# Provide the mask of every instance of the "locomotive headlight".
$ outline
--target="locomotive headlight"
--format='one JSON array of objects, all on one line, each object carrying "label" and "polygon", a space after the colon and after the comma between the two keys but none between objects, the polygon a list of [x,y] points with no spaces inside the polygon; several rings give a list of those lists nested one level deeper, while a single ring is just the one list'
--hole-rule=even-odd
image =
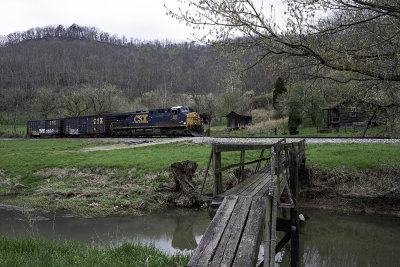
[{"label": "locomotive headlight", "polygon": [[186,122],[184,122],[184,125],[186,125]]}]

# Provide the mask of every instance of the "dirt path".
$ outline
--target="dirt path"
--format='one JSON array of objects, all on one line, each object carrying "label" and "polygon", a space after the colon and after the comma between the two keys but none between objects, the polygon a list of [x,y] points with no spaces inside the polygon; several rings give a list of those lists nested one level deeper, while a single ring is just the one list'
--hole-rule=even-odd
[{"label": "dirt path", "polygon": [[126,140],[123,143],[100,146],[84,148],[78,151],[79,152],[99,151],[104,150],[129,149],[127,148],[141,147],[155,145],[184,141],[190,140],[190,138],[186,138],[184,137],[182,138],[172,138],[154,139],[156,140],[148,139]]}]

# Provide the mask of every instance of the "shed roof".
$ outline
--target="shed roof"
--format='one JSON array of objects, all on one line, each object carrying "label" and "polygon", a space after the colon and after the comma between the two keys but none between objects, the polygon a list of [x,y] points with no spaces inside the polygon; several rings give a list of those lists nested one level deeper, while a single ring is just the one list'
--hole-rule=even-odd
[{"label": "shed roof", "polygon": [[250,114],[237,112],[236,111],[232,111],[225,116],[227,117],[234,114],[235,114],[241,117],[247,118],[251,118],[252,116]]},{"label": "shed roof", "polygon": [[376,106],[381,106],[376,100],[370,99],[355,99],[351,98],[346,100],[338,102],[334,102],[330,104],[329,105],[322,108],[322,110],[329,110],[338,107],[338,106],[343,104],[347,102],[353,102],[364,103]]},{"label": "shed roof", "polygon": [[344,103],[342,102],[334,102],[329,105],[322,108],[323,110],[327,110],[332,109],[339,106],[341,103]]}]

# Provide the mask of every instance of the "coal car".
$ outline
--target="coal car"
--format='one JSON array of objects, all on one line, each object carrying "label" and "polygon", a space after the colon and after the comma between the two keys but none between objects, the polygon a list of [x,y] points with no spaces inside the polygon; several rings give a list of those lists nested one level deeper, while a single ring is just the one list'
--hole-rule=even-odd
[{"label": "coal car", "polygon": [[63,134],[66,136],[97,136],[95,135],[102,136],[107,136],[111,135],[110,129],[110,125],[112,122],[112,116],[106,115],[100,115],[96,116],[84,116],[80,117],[68,118],[63,119],[64,121]]},{"label": "coal car", "polygon": [[63,131],[62,126],[63,128],[63,119],[43,119],[41,120],[31,120],[27,122],[27,132],[28,136],[58,136],[62,135]]}]

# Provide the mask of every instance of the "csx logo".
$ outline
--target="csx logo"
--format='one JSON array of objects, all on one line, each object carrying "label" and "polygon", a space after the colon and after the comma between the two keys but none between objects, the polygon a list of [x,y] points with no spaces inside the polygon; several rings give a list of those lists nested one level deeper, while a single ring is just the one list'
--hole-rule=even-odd
[{"label": "csx logo", "polygon": [[136,115],[134,118],[134,122],[137,123],[148,123],[147,117],[148,119],[148,114],[144,114],[142,115]]}]

